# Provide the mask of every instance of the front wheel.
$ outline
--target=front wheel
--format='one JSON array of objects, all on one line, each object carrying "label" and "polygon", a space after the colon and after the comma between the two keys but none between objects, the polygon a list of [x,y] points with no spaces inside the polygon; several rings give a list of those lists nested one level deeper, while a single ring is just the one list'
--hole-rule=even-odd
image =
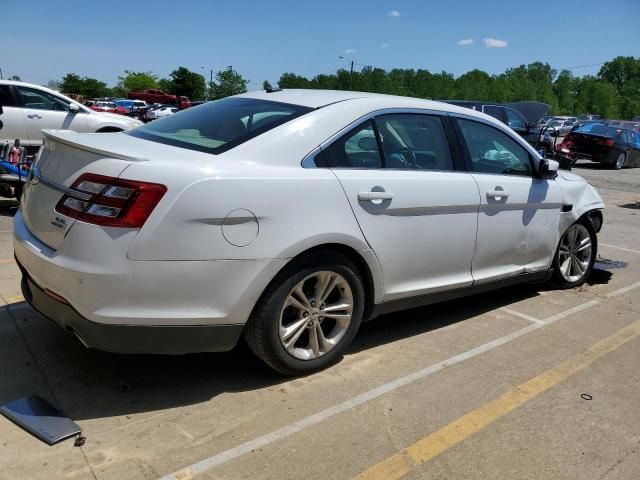
[{"label": "front wheel", "polygon": [[356,334],[363,316],[365,295],[363,285],[357,268],[350,259],[334,252],[327,252],[320,254],[314,254],[296,261],[285,269],[269,286],[258,303],[245,329],[245,338],[250,348],[258,357],[275,370],[286,375],[299,375],[322,369],[338,361]]},{"label": "front wheel", "polygon": [[596,233],[589,220],[585,220],[576,222],[566,230],[561,239],[554,260],[554,269],[553,282],[556,287],[564,289],[573,288],[584,284],[591,274],[597,253],[597,238]]}]

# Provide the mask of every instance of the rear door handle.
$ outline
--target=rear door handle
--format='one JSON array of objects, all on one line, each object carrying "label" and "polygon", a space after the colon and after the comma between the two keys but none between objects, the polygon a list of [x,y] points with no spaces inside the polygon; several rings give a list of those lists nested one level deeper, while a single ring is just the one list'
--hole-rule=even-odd
[{"label": "rear door handle", "polygon": [[390,200],[393,198],[393,194],[388,192],[368,191],[370,192],[358,192],[358,200],[361,201]]},{"label": "rear door handle", "polygon": [[29,118],[32,119],[41,119],[42,117],[38,114],[30,114],[26,116]]},{"label": "rear door handle", "polygon": [[503,198],[501,197],[507,198],[509,195],[509,193],[505,191],[501,190],[495,190],[491,191],[487,191],[486,195],[488,199],[489,198]]}]

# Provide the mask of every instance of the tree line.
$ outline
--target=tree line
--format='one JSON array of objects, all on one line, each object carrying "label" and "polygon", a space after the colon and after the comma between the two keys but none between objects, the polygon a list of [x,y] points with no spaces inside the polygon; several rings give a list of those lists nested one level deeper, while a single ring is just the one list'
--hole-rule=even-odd
[{"label": "tree line", "polygon": [[[548,63],[536,62],[508,69],[500,74],[491,75],[479,69],[472,70],[456,78],[449,72],[431,72],[425,69],[385,69],[368,66],[352,73],[345,69],[340,69],[334,74],[323,74],[308,78],[291,72],[283,73],[277,82],[278,88],[306,88],[365,91],[422,98],[441,99],[476,100],[503,103],[525,100],[541,101],[551,105],[551,113],[557,115],[598,114],[608,118],[628,119],[640,115],[640,58],[619,56],[603,64],[597,75],[576,76],[569,70],[556,71]],[[104,82],[72,73],[65,75],[58,85],[62,92],[79,94],[87,98],[112,96],[123,97],[130,91],[138,91],[150,88],[159,88],[171,93],[186,96],[193,100],[214,99],[245,92],[249,81],[230,67],[217,73],[213,82],[207,82],[201,74],[179,67],[166,78],[160,78],[151,72],[125,71],[115,86],[110,88]],[[263,89],[273,88],[269,81],[263,81]]]}]

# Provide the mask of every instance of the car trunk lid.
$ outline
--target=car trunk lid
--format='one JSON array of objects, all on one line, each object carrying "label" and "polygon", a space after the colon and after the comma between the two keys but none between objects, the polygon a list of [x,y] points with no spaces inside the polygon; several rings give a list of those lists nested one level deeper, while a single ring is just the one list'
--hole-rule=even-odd
[{"label": "car trunk lid", "polygon": [[75,222],[74,218],[62,214],[56,211],[56,206],[65,193],[69,193],[74,181],[85,172],[112,177],[118,177],[133,162],[145,161],[144,145],[138,140],[123,134],[78,134],[68,131],[44,130],[45,141],[25,184],[21,207],[26,226],[35,237],[51,248],[58,249],[68,231]]}]

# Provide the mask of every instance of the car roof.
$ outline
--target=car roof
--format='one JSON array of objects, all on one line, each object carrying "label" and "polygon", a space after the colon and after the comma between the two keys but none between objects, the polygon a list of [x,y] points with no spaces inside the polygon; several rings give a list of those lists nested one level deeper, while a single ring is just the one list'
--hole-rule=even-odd
[{"label": "car roof", "polygon": [[235,96],[235,98],[251,98],[286,103],[316,109],[341,102],[358,99],[366,99],[371,100],[373,106],[379,103],[385,107],[389,107],[389,101],[395,99],[401,102],[403,108],[431,109],[445,112],[469,114],[469,110],[463,107],[438,101],[417,98],[365,92],[303,89],[285,89],[271,92],[259,91],[249,92]]},{"label": "car roof", "polygon": [[40,90],[60,96],[69,101],[78,105],[82,105],[79,102],[70,98],[58,91],[53,90],[48,88],[41,85],[33,84],[20,81],[10,80],[0,80],[0,84],[11,85],[23,86],[32,88]]}]

